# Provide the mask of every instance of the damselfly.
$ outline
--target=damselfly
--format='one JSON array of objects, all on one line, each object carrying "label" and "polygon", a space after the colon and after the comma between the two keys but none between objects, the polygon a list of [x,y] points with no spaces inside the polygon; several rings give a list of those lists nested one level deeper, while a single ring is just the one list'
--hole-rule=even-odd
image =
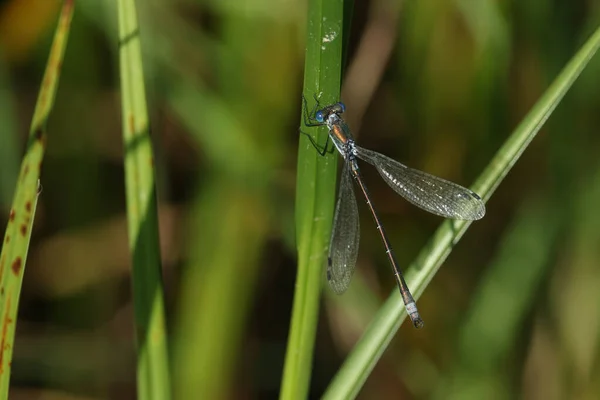
[{"label": "damselfly", "polygon": [[330,139],[344,159],[329,248],[327,278],[330,285],[334,292],[341,294],[348,288],[356,264],[359,240],[359,222],[357,204],[353,189],[352,178],[356,181],[366,201],[381,237],[394,273],[408,315],[416,328],[422,327],[423,323],[414,300],[396,260],[390,244],[362,178],[357,160],[360,159],[374,166],[387,184],[395,191],[411,203],[431,213],[448,218],[464,220],[478,220],[485,215],[485,206],[480,196],[468,189],[443,179],[409,167],[381,154],[356,145],[349,128],[340,115],[346,110],[344,104],[340,102],[323,108],[317,111],[318,102],[310,116],[304,98],[304,110],[305,126],[312,127],[325,125],[329,130],[329,135],[326,145],[321,151],[311,136],[307,135],[316,149],[324,156]]}]

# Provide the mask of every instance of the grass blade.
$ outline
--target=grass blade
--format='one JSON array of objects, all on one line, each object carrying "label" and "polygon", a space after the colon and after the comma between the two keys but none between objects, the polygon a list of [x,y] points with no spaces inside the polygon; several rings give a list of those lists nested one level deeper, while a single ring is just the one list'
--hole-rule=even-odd
[{"label": "grass blade", "polygon": [[[600,29],[599,27],[567,65],[512,134],[488,165],[472,188],[487,200],[493,193],[570,88],[600,46]],[[392,339],[406,316],[405,309],[398,293],[394,291],[379,311],[330,385],[324,396],[327,399],[348,399],[356,396],[388,344]],[[442,224],[428,244],[407,270],[407,281],[416,299],[420,296],[434,276],[445,259],[470,225],[470,222],[447,220]]]},{"label": "grass blade", "polygon": [[121,84],[122,96],[122,114],[123,138],[125,150],[125,172],[129,242],[133,268],[132,277],[138,353],[137,371],[138,399],[170,399],[171,389],[168,362],[167,339],[158,227],[157,204],[154,173],[152,144],[149,133],[149,123],[146,103],[141,49],[135,4],[135,0],[120,0],[118,4]]},{"label": "grass blade", "polygon": [[63,4],[43,79],[32,120],[26,151],[22,163],[0,257],[0,301],[2,328],[2,336],[0,340],[0,398],[4,399],[8,398],[10,374],[19,299],[38,197],[41,189],[39,177],[46,145],[47,128],[46,123],[53,107],[72,18],[74,6],[74,0],[67,0]]},{"label": "grass blade", "polygon": [[[296,192],[296,231],[298,255],[298,268],[291,323],[280,398],[307,398],[312,368],[313,353],[322,284],[326,250],[332,223],[335,190],[337,154],[331,154],[321,157],[305,135],[300,134],[298,161],[298,174]],[[313,96],[319,96],[319,102],[324,105],[333,103],[339,100],[342,65],[344,0],[325,1],[321,0],[310,0],[308,9],[307,42],[303,94],[311,108],[314,103]],[[325,144],[327,136],[326,128],[311,129],[305,126],[302,118],[302,131],[312,135],[318,143]]]}]

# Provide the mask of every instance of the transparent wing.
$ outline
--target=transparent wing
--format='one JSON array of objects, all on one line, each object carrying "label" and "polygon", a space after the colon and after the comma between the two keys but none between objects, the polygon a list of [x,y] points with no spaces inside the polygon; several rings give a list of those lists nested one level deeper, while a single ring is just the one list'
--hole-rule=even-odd
[{"label": "transparent wing", "polygon": [[485,213],[485,205],[479,196],[472,191],[459,185],[421,171],[410,168],[394,160],[379,153],[356,146],[356,156],[376,167],[381,176],[392,189],[413,204],[429,212],[448,218],[464,220],[477,220],[483,217]]},{"label": "transparent wing", "polygon": [[353,189],[352,177],[350,173],[348,162],[345,161],[341,176],[337,202],[333,224],[333,228],[330,242],[328,259],[327,276],[328,281],[333,291],[338,294],[342,294],[348,288],[355,268],[358,251],[359,237],[359,222],[357,204]]}]

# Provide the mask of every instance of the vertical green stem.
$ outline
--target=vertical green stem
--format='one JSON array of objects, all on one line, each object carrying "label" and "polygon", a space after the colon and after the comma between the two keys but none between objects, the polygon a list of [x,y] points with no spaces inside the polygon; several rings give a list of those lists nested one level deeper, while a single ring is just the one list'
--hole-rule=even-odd
[{"label": "vertical green stem", "polygon": [[[299,147],[296,210],[298,265],[296,288],[294,296],[293,311],[285,363],[281,395],[281,399],[306,398],[308,393],[312,368],[313,353],[323,276],[323,268],[333,215],[336,174],[336,155],[328,155],[321,157],[305,135],[301,134]],[[307,39],[304,86],[304,95],[310,107],[314,104],[314,96],[318,97],[320,104],[324,105],[339,101],[342,65],[344,0],[310,0],[308,9]],[[325,144],[327,133],[325,128],[313,129],[305,126],[302,118],[302,131],[312,135],[320,143]]]},{"label": "vertical green stem", "polygon": [[125,176],[129,241],[133,269],[132,278],[138,353],[137,374],[138,398],[163,400],[171,398],[171,390],[168,363],[167,340],[160,252],[152,144],[150,139],[139,31],[134,0],[120,0],[118,4],[119,26],[120,63],[122,99],[122,127],[125,152]]}]

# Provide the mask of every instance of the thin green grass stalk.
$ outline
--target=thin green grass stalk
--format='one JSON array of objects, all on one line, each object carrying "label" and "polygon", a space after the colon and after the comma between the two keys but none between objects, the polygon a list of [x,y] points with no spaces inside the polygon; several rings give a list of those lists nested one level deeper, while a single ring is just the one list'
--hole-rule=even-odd
[{"label": "thin green grass stalk", "polygon": [[[272,167],[269,163],[269,151],[258,147],[249,124],[244,122],[232,110],[232,106],[198,82],[191,84],[174,76],[169,79],[168,103],[201,148],[211,167],[211,172],[202,176],[202,189],[190,211],[188,237],[189,252],[179,293],[180,304],[173,342],[173,375],[174,397],[178,399],[223,399],[231,396],[239,356],[260,265],[261,255],[268,234],[267,217],[263,197],[263,183]],[[265,133],[272,130],[269,121],[261,127]],[[236,243],[235,251],[231,251],[231,243]]]},{"label": "thin green grass stalk", "polygon": [[[189,261],[182,282],[180,322],[177,326],[173,369],[174,390],[176,399],[223,399],[235,397],[235,377],[248,317],[248,310],[252,308],[252,298],[262,251],[268,230],[267,219],[262,201],[251,192],[239,187],[230,177],[219,174],[216,178],[207,180],[203,193],[192,210],[190,218],[194,227],[210,228],[210,234],[203,234],[201,243],[192,245]],[[235,251],[231,250],[231,243],[235,243]]]},{"label": "thin green grass stalk", "polygon": [[[253,75],[251,83],[246,76],[224,72],[217,74],[219,93],[212,93],[206,86],[190,77],[183,82],[181,75],[169,79],[169,103],[202,149],[204,158],[211,167],[202,177],[201,191],[194,201],[189,232],[189,252],[180,289],[180,305],[173,349],[173,367],[174,397],[180,399],[225,399],[235,392],[235,378],[248,321],[256,295],[257,281],[262,265],[261,260],[269,235],[268,221],[275,211],[269,208],[277,204],[268,190],[273,180],[273,173],[281,162],[282,134],[293,106],[289,104],[289,90],[293,83],[294,68],[289,68],[294,58],[289,38],[294,26],[277,19],[256,18],[252,15],[241,15],[230,7],[221,7],[222,2],[213,4],[221,22],[220,41],[212,45],[213,49],[204,54],[215,54],[214,68],[221,71],[238,70],[254,59],[269,59]],[[185,36],[182,23],[174,30]],[[288,104],[274,111],[273,104]],[[256,88],[261,88],[261,96],[256,96]],[[199,36],[189,31],[187,37]],[[235,251],[231,251],[231,243],[235,243]],[[197,43],[204,51],[209,49]]]},{"label": "thin green grass stalk", "polygon": [[63,4],[41,87],[39,92],[31,125],[28,143],[21,167],[0,257],[0,306],[2,311],[1,322],[2,326],[0,344],[0,399],[8,399],[10,375],[19,300],[25,266],[38,199],[41,189],[40,174],[46,143],[47,130],[46,123],[53,106],[59,79],[74,8],[74,0],[67,0]]},{"label": "thin green grass stalk", "polygon": [[[332,222],[335,190],[337,155],[331,154],[321,157],[305,135],[300,133],[298,163],[298,174],[296,192],[296,231],[298,255],[298,268],[291,323],[280,398],[285,399],[307,398],[312,368],[313,353],[323,278],[323,268]],[[310,0],[308,6],[307,40],[303,96],[307,99],[310,108],[315,104],[313,96],[319,96],[319,101],[323,106],[339,101],[342,61],[344,0]],[[307,128],[302,117],[301,127],[302,131],[312,135],[318,143],[325,145],[328,132],[323,128]]]},{"label": "thin green grass stalk", "polygon": [[164,400],[171,398],[171,388],[169,372],[163,284],[162,280],[158,225],[157,202],[155,187],[153,151],[149,131],[149,123],[146,103],[139,31],[134,0],[120,0],[118,3],[122,113],[123,138],[125,150],[125,174],[129,243],[133,267],[132,278],[138,353],[137,372],[138,398]]},{"label": "thin green grass stalk", "polygon": [[[497,153],[472,187],[474,191],[481,194],[485,200],[489,199],[502,180],[508,173],[580,74],[600,46],[600,29],[599,27],[567,65]],[[404,306],[398,293],[394,291],[379,311],[331,383],[324,396],[325,399],[346,399],[356,397],[359,391],[389,343],[395,335],[406,315]],[[470,221],[457,221],[447,220],[438,229],[430,241],[407,270],[407,281],[417,300],[434,277],[443,262],[470,225]]]}]

